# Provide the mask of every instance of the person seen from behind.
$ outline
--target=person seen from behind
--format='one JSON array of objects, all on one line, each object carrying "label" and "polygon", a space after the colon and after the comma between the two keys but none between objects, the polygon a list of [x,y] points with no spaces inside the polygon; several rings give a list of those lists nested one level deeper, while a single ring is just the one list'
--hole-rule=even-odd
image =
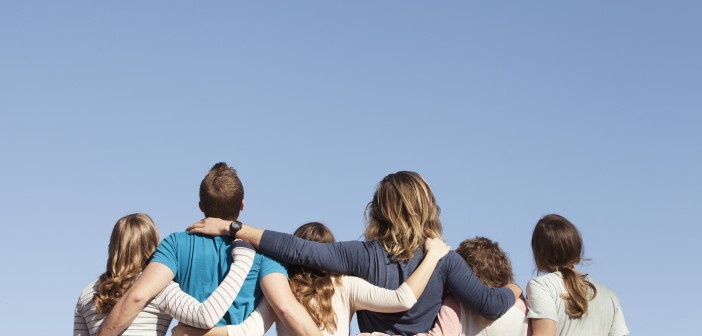
[{"label": "person seen from behind", "polygon": [[582,274],[575,269],[583,260],[583,243],[580,232],[571,222],[564,217],[556,214],[549,214],[540,219],[534,228],[531,243],[534,260],[539,271],[545,273],[530,280],[527,286],[527,302],[529,310],[527,316],[530,320],[534,336],[585,336],[600,335],[621,336],[629,333],[618,298],[612,290],[595,281],[586,274]]}]

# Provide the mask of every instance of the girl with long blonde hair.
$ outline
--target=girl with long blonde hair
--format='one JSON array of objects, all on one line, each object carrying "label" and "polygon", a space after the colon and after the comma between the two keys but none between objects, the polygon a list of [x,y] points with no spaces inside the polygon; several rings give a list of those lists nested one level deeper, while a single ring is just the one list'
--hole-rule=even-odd
[{"label": "girl with long blonde hair", "polygon": [[[113,228],[108,249],[108,258],[105,272],[92,282],[82,291],[74,312],[74,335],[96,335],[106,316],[139,276],[150,260],[159,242],[159,235],[153,220],[146,214],[138,213],[125,216],[117,221]],[[132,324],[122,335],[165,335],[173,317],[188,324],[204,327],[212,327],[220,320],[237,295],[243,280],[251,267],[254,253],[252,246],[241,241],[236,241],[232,250],[234,260],[229,272],[218,289],[203,304],[182,291],[176,282],[172,282],[140,312]]]},{"label": "girl with long blonde hair", "polygon": [[564,217],[556,214],[549,214],[540,219],[534,228],[531,243],[534,260],[539,271],[546,273],[529,281],[527,288],[528,317],[531,322],[534,336],[547,335],[551,336],[600,335],[620,336],[629,334],[618,299],[613,291],[591,279],[587,274],[581,274],[576,268],[583,258],[583,244],[581,235],[577,228]]},{"label": "girl with long blonde hair", "polygon": [[[372,284],[386,288],[398,288],[419,265],[425,254],[421,246],[428,239],[441,237],[440,211],[430,187],[417,172],[401,171],[386,176],[380,182],[366,210],[367,226],[365,232],[365,241],[353,241],[333,243],[314,242],[287,234],[243,225],[235,236],[251,243],[263,253],[285,262],[333,273],[353,275],[367,280]],[[478,314],[494,319],[505,313],[515,302],[521,291],[517,285],[509,284],[502,288],[491,288],[482,283],[471,271],[462,258],[454,252],[449,252],[438,265],[423,294],[412,308],[402,313],[386,314],[363,310],[357,313],[360,332],[383,332],[387,334],[415,334],[425,332],[431,329],[446,290],[450,290],[460,302],[472,307]],[[191,233],[228,234],[229,221],[209,218],[189,226]]]}]

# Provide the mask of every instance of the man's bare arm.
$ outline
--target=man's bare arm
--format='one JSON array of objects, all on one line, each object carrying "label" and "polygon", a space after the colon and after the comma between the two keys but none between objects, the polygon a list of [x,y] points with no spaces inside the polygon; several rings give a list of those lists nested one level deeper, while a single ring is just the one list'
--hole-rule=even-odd
[{"label": "man's bare arm", "polygon": [[303,306],[297,301],[290,288],[288,280],[282,273],[273,273],[264,277],[261,281],[262,290],[270,305],[273,309],[278,317],[278,323],[282,322],[296,335],[321,335],[319,328],[314,322]]},{"label": "man's bare arm", "polygon": [[141,275],[113,308],[107,319],[106,318],[97,336],[117,336],[131,325],[132,322],[146,305],[152,299],[164,288],[170,283],[174,276],[170,268],[161,263],[151,262],[144,270]]},{"label": "man's bare arm", "polygon": [[[189,226],[186,230],[191,234],[198,233],[213,236],[229,236],[229,228],[231,221],[212,217],[208,217]],[[236,238],[241,239],[251,244],[256,248],[258,248],[262,235],[265,230],[244,224],[236,234]]]}]

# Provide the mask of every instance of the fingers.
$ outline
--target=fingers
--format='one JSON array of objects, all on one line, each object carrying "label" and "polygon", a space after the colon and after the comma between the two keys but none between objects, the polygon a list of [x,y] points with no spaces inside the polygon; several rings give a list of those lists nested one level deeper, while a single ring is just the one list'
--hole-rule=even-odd
[{"label": "fingers", "polygon": [[202,231],[197,231],[200,229],[204,227],[205,225],[205,219],[203,219],[187,227],[186,230],[187,231],[190,233],[199,233]]}]

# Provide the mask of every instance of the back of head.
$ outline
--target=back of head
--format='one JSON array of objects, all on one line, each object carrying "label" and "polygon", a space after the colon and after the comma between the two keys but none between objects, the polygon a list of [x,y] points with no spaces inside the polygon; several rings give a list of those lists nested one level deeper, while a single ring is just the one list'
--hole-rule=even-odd
[{"label": "back of head", "polygon": [[[292,265],[287,269],[290,277],[291,288],[298,301],[304,306],[317,326],[331,334],[335,333],[337,325],[337,319],[332,304],[332,298],[334,294],[334,283],[337,279],[336,275],[313,269],[301,266]],[[330,243],[335,241],[334,237],[330,230],[323,224],[316,222],[312,222],[303,225],[294,232],[295,236],[308,240],[324,243]]]},{"label": "back of head", "polygon": [[244,189],[235,169],[228,166],[223,161],[214,165],[201,182],[199,194],[200,198],[200,207],[206,217],[215,217],[227,220],[236,220],[239,215],[244,197]]},{"label": "back of head", "polygon": [[108,249],[108,258],[105,273],[101,275],[98,289],[93,299],[99,313],[107,313],[129,288],[147,264],[153,255],[159,242],[159,236],[156,226],[151,218],[147,214],[137,213],[122,217],[116,223],[112,232]]},{"label": "back of head", "polygon": [[441,238],[442,228],[439,217],[440,211],[430,187],[426,181],[416,172],[401,171],[386,176],[378,185],[372,201],[368,205],[366,209],[366,218],[367,224],[364,234],[367,241],[378,240],[395,261],[408,261],[422,245],[426,238]]},{"label": "back of head", "polygon": [[543,272],[553,272],[560,271],[568,294],[563,297],[566,302],[566,311],[569,316],[576,318],[580,317],[587,311],[588,301],[596,295],[596,290],[593,284],[586,279],[586,274],[580,274],[574,267],[582,261],[583,244],[580,232],[572,223],[562,216],[555,214],[549,214],[540,219],[534,229],[531,244],[535,262],[538,269]]},{"label": "back of head", "polygon": [[464,258],[475,275],[484,283],[493,288],[502,287],[510,283],[514,282],[514,278],[510,260],[498,244],[485,237],[477,237],[473,239],[469,239],[462,241],[455,251]]},{"label": "back of head", "polygon": [[294,231],[293,235],[300,238],[312,241],[324,243],[330,243],[336,241],[331,231],[324,224],[317,222],[311,222],[301,226]]}]

